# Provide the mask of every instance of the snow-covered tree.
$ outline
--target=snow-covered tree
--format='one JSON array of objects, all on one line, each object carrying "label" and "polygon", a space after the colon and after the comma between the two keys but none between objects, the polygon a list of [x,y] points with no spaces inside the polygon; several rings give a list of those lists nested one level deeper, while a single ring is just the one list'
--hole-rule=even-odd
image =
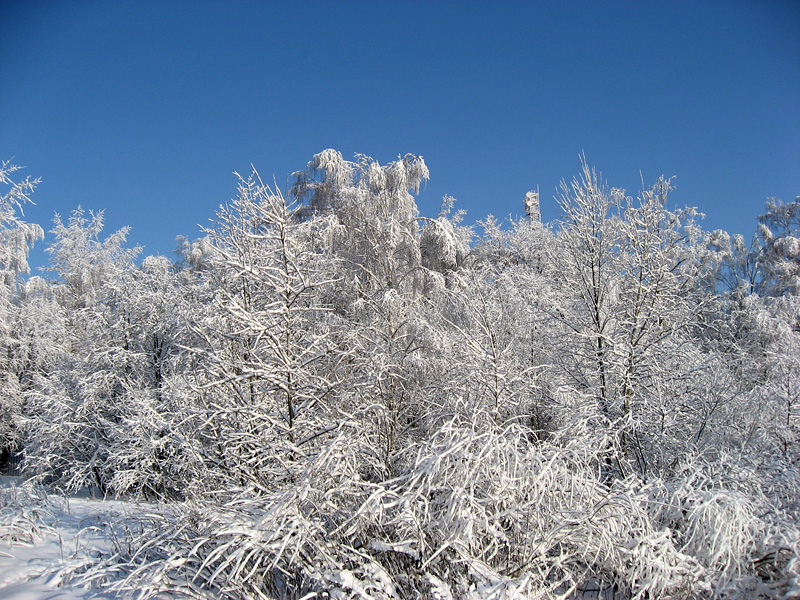
[{"label": "snow-covered tree", "polygon": [[120,375],[123,388],[118,418],[113,423],[106,462],[111,478],[111,486],[115,492],[152,498],[183,497],[200,470],[199,443],[193,435],[191,404],[187,399],[189,392],[183,371],[187,368],[183,348],[193,340],[184,322],[193,307],[191,281],[169,259],[159,256],[147,256],[140,267],[131,271],[124,282],[126,295],[120,310],[127,317],[117,322],[127,330],[123,351],[127,358],[126,368]]},{"label": "snow-covered tree", "polygon": [[[682,374],[702,368],[702,356],[693,353],[693,336],[707,303],[713,299],[698,283],[704,276],[701,255],[703,236],[694,223],[695,212],[690,209],[674,212],[666,208],[671,183],[662,177],[652,188],[643,191],[635,202],[620,190],[608,189],[597,174],[584,163],[581,179],[574,180],[570,186],[563,184],[560,202],[563,213],[558,236],[561,247],[557,272],[568,304],[554,314],[564,328],[565,338],[562,367],[566,384],[597,402],[598,413],[620,434],[619,443],[641,472],[647,472],[650,460],[645,440],[653,438],[651,429],[665,409],[660,399],[671,397],[670,384],[680,382]],[[701,362],[690,362],[690,355]]]},{"label": "snow-covered tree", "polygon": [[419,193],[420,185],[429,178],[429,172],[422,157],[410,155],[384,166],[364,155],[359,155],[356,162],[346,161],[336,150],[326,150],[314,156],[305,170],[297,173],[293,194],[304,203],[306,214],[333,214],[336,220],[331,232],[332,242],[339,257],[344,261],[351,274],[346,284],[363,295],[371,290],[406,289],[418,285],[418,269],[421,260],[418,239],[418,210],[412,192]]},{"label": "snow-covered tree", "polygon": [[7,287],[16,285],[18,276],[29,271],[27,260],[30,248],[34,242],[44,237],[43,229],[39,225],[27,223],[22,219],[24,205],[31,202],[30,197],[40,180],[28,177],[20,181],[14,181],[13,176],[21,168],[4,160],[0,166],[0,184],[6,188],[0,197],[0,266],[4,282]]},{"label": "snow-covered tree", "polygon": [[0,185],[3,190],[0,194],[0,388],[0,452],[6,453],[15,448],[19,441],[18,419],[22,408],[23,385],[20,380],[28,375],[27,357],[21,347],[22,343],[20,329],[23,325],[20,319],[19,308],[15,301],[21,275],[29,272],[27,260],[30,247],[44,235],[41,227],[35,224],[26,223],[23,219],[23,206],[31,201],[30,196],[40,180],[28,177],[20,181],[14,181],[14,174],[21,168],[4,160],[0,166]]},{"label": "snow-covered tree", "polygon": [[318,304],[320,288],[332,283],[320,268],[325,248],[314,248],[306,237],[311,224],[298,221],[295,209],[288,206],[280,193],[271,191],[254,172],[249,178],[240,178],[237,197],[218,211],[215,226],[206,232],[213,252],[209,270],[205,273],[215,290],[212,304],[201,314],[194,315],[190,323],[200,343],[193,351],[199,371],[194,385],[198,410],[203,413],[204,425],[200,432],[207,445],[208,458],[217,477],[231,485],[272,489],[287,477],[291,478],[326,431],[336,425],[335,411],[331,405],[332,374],[321,366],[327,360],[328,334],[324,327],[324,307]]},{"label": "snow-covered tree", "polygon": [[757,293],[763,296],[797,295],[800,276],[800,200],[785,204],[780,200],[772,198],[766,202],[766,212],[758,217],[758,226],[749,247],[741,234],[732,235],[718,229],[710,237],[709,245],[718,256],[720,265],[719,280],[724,290],[733,291],[740,287],[745,294]]},{"label": "snow-covered tree", "polygon": [[763,258],[758,241],[758,236],[754,236],[749,246],[746,244],[744,236],[736,234],[731,237],[726,231],[716,230],[708,236],[707,245],[716,264],[716,278],[724,292],[733,292],[740,289],[742,294],[753,294],[761,283]]},{"label": "snow-covered tree", "polygon": [[551,416],[546,408],[552,399],[547,391],[549,375],[548,336],[543,315],[555,302],[549,280],[555,241],[551,232],[540,224],[528,220],[512,221],[505,229],[491,217],[479,223],[483,231],[469,257],[448,286],[434,297],[439,328],[443,339],[445,372],[450,380],[440,379],[441,395],[450,412],[455,405],[489,419],[492,426],[505,427],[509,420],[525,421],[532,427],[535,436],[546,436]]},{"label": "snow-covered tree", "polygon": [[126,383],[135,366],[131,352],[131,321],[127,305],[132,293],[127,287],[137,249],[124,248],[127,229],[122,229],[102,241],[103,213],[90,214],[89,220],[79,208],[72,213],[66,225],[57,215],[54,221],[55,240],[48,249],[51,256],[50,270],[58,276],[50,291],[58,304],[66,338],[61,344],[63,351],[61,362],[38,376],[27,396],[27,428],[26,459],[30,470],[48,478],[55,478],[72,490],[85,485],[97,485],[103,492],[108,489],[113,476],[106,463],[114,429],[123,409]]},{"label": "snow-covered tree", "polygon": [[342,366],[351,391],[348,395],[364,428],[364,434],[379,451],[384,474],[393,470],[394,456],[419,426],[428,393],[425,379],[433,366],[426,351],[433,346],[435,336],[426,319],[428,297],[433,291],[444,286],[443,271],[453,271],[466,252],[464,241],[444,212],[434,223],[428,219],[421,235],[418,209],[413,195],[430,176],[423,158],[411,154],[383,166],[367,156],[359,155],[355,162],[344,160],[338,151],[326,150],[314,156],[304,171],[298,172],[293,192],[303,204],[302,214],[327,219],[324,228],[329,245],[336,259],[337,281],[330,289],[329,304],[341,319],[332,337],[339,348],[347,348],[353,354]]},{"label": "snow-covered tree", "polygon": [[766,212],[759,216],[758,235],[762,242],[763,264],[764,269],[762,287],[764,293],[774,296],[789,294],[796,295],[800,294],[800,197],[793,202],[785,203],[776,199],[769,199],[766,204]]}]

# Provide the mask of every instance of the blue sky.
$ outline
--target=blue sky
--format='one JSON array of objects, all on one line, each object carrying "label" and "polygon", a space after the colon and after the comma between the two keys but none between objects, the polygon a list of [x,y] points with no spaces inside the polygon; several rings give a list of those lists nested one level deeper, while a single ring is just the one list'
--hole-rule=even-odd
[{"label": "blue sky", "polygon": [[[454,195],[470,220],[521,213],[525,192],[540,187],[544,220],[557,218],[554,196],[558,182],[578,174],[582,151],[612,185],[634,193],[660,175],[675,176],[674,203],[699,207],[707,216],[704,227],[751,234],[767,196],[790,201],[800,194],[800,3],[788,1],[586,2],[118,2],[53,2],[6,0],[0,10],[0,157],[27,167],[26,173],[43,179],[25,216],[50,230],[54,211],[66,217],[73,208],[106,209],[107,232],[131,225],[130,243],[145,245],[145,253],[170,255],[176,234],[194,237],[235,190],[234,171],[247,173],[253,163],[265,179],[274,176],[280,187],[316,153],[330,146],[349,158],[359,152],[386,163],[405,153],[424,155],[432,176],[417,200],[423,215],[435,216],[444,194]],[[44,262],[41,243],[31,262]]]}]

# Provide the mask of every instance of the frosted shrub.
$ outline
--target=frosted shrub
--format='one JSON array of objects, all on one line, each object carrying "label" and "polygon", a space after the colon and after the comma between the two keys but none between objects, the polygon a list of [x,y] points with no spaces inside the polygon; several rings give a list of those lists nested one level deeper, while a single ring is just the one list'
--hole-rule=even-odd
[{"label": "frosted shrub", "polygon": [[107,571],[124,571],[127,577],[116,585],[117,591],[140,594],[144,599],[166,591],[189,597],[223,596],[229,598],[298,598],[311,591],[329,590],[332,596],[395,597],[393,583],[383,568],[369,557],[361,542],[381,515],[358,509],[374,505],[374,498],[381,498],[386,492],[381,486],[362,481],[360,475],[359,442],[346,428],[303,468],[297,467],[296,484],[272,493],[239,491],[236,497],[224,503],[208,498],[199,504],[188,503],[176,504],[167,512],[151,515],[141,523],[142,532],[127,551],[107,562]]},{"label": "frosted shrub", "polygon": [[604,477],[597,453],[584,443],[531,444],[527,429],[516,424],[478,431],[470,420],[452,416],[427,438],[408,447],[398,459],[405,466],[397,478],[375,481],[381,459],[364,439],[356,420],[348,420],[310,457],[294,467],[294,483],[271,492],[238,490],[224,503],[210,492],[202,504],[183,503],[142,520],[140,534],[126,544],[106,566],[106,573],[124,572],[126,577],[115,589],[150,597],[165,591],[189,597],[263,598],[300,598],[325,592],[335,598],[533,598],[580,597],[588,588],[614,589],[617,598],[714,598],[779,597],[791,591],[799,569],[797,528],[782,521],[768,522],[763,516],[771,512],[756,495],[720,486],[717,479],[697,464],[671,483],[657,478],[646,484],[634,478],[614,481]]},{"label": "frosted shrub", "polygon": [[55,518],[53,510],[53,499],[46,494],[42,488],[28,485],[18,487],[0,488],[0,541],[13,545],[19,544],[26,545],[32,545],[38,541],[56,532],[48,523]]},{"label": "frosted shrub", "polygon": [[685,549],[703,563],[706,568],[717,574],[716,588],[720,591],[744,575],[748,556],[753,553],[758,539],[762,533],[763,525],[756,517],[753,502],[739,493],[723,490],[708,491],[698,490],[690,494],[684,502],[685,517],[682,534]]},{"label": "frosted shrub", "polygon": [[594,458],[579,445],[563,447],[529,444],[526,429],[513,425],[500,432],[477,432],[469,424],[453,420],[442,427],[429,444],[422,444],[404,486],[405,508],[395,522],[400,538],[413,541],[424,567],[439,580],[450,582],[453,593],[460,597],[488,586],[533,597],[572,593],[590,579],[610,583],[627,582],[636,597],[647,591],[662,593],[678,588],[688,572],[669,537],[654,531],[633,490],[622,486],[610,487],[601,481]]},{"label": "frosted shrub", "polygon": [[549,598],[578,596],[591,585],[616,588],[620,598],[711,596],[721,584],[733,590],[745,572],[742,563],[757,529],[751,506],[737,507],[738,496],[732,493],[703,495],[685,487],[669,497],[666,487],[642,486],[635,480],[604,482],[595,456],[583,443],[564,446],[530,444],[526,429],[515,424],[500,429],[478,432],[471,423],[456,417],[444,422],[431,438],[408,447],[402,459],[407,468],[397,477],[380,483],[363,478],[381,460],[369,446],[360,442],[360,430],[350,421],[301,468],[293,485],[271,493],[240,492],[227,503],[177,504],[167,513],[152,515],[142,523],[143,533],[106,566],[111,571],[124,570],[127,576],[116,588],[150,597],[165,591],[192,597],[221,596],[232,598],[298,598],[323,591],[336,598]]},{"label": "frosted shrub", "polygon": [[747,598],[756,596],[768,598],[783,597],[781,593],[790,583],[793,556],[797,556],[796,540],[800,534],[790,512],[777,509],[758,486],[758,474],[740,464],[736,466],[724,460],[718,465],[691,459],[673,481],[655,480],[643,489],[649,493],[648,508],[654,525],[671,532],[676,546],[696,566],[689,584],[694,593],[706,597]]}]

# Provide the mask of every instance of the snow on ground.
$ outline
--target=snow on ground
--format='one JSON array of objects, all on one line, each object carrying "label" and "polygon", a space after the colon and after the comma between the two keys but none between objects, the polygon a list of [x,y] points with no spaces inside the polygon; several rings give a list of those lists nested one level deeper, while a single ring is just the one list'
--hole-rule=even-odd
[{"label": "snow on ground", "polygon": [[[0,516],[0,531],[7,530],[18,519],[25,520],[21,529],[32,519],[43,525],[35,528],[33,540],[11,541],[0,538],[0,597],[4,600],[86,600],[89,596],[96,597],[98,590],[83,589],[69,584],[58,587],[65,572],[88,563],[101,552],[106,553],[113,550],[107,524],[120,515],[130,514],[137,510],[137,506],[121,501],[98,500],[90,497],[64,498],[49,496],[46,502],[33,510],[25,509],[20,516],[6,510]],[[3,477],[0,483],[0,492],[12,496],[25,494],[20,479]]]}]

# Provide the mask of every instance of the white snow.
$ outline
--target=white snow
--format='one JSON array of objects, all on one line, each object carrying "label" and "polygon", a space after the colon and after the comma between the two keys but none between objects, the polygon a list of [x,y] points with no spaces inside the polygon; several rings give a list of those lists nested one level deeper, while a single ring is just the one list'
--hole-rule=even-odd
[{"label": "white snow", "polygon": [[[101,552],[106,553],[113,549],[108,524],[119,516],[132,513],[138,507],[122,501],[94,499],[90,497],[64,498],[50,496],[46,505],[39,513],[43,526],[37,530],[32,542],[0,539],[0,597],[4,600],[88,600],[89,596],[97,597],[98,590],[77,587],[66,582],[62,588],[58,586],[72,569],[92,564]],[[23,483],[19,479],[3,477],[0,483],[3,492],[8,493]],[[8,513],[4,513],[0,518],[0,529],[10,525]]]}]

